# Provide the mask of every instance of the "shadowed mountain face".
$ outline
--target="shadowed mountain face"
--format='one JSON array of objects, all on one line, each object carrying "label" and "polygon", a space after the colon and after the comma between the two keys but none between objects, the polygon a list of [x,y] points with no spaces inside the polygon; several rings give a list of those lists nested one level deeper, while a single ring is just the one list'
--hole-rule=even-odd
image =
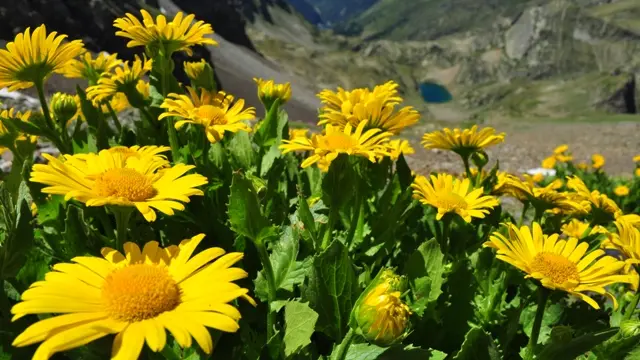
[{"label": "shadowed mountain face", "polygon": [[310,22],[314,24],[318,24],[317,20],[318,16],[323,24],[335,24],[349,19],[362,13],[379,0],[286,0]]}]

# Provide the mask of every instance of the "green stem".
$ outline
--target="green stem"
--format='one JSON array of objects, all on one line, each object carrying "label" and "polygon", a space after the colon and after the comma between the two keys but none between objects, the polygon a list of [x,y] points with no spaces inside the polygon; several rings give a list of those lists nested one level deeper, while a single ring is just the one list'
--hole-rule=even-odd
[{"label": "green stem", "polygon": [[336,355],[330,360],[345,360],[348,350],[350,347],[353,341],[355,336],[355,331],[351,328],[350,328],[344,339],[338,347],[336,351]]},{"label": "green stem", "polygon": [[472,181],[474,186],[475,186],[475,180],[472,176],[469,163],[469,155],[465,155],[467,156],[462,156],[463,163],[465,168],[466,175],[469,180]]},{"label": "green stem", "polygon": [[582,239],[586,237],[590,234],[592,230],[595,225],[595,221],[592,221],[588,226],[583,232],[580,237],[580,239]]},{"label": "green stem", "polygon": [[338,206],[334,205],[330,207],[329,217],[326,231],[325,231],[321,246],[321,249],[326,249],[331,242],[332,238],[332,234],[335,223],[339,217],[339,210]]},{"label": "green stem", "polygon": [[177,132],[175,128],[174,121],[172,117],[168,117],[167,120],[167,126],[169,142],[171,148],[172,158],[174,163],[178,162],[180,161],[179,144],[178,139]]},{"label": "green stem", "polygon": [[106,102],[105,104],[109,112],[109,113],[113,120],[117,130],[119,134],[122,134],[123,130],[122,131],[122,126],[117,115],[112,107],[109,102]]},{"label": "green stem", "polygon": [[451,242],[450,241],[450,230],[452,217],[448,214],[446,214],[442,219],[441,224],[442,222],[442,241],[441,243],[443,248],[442,250],[445,255],[446,256],[449,252]]},{"label": "green stem", "polygon": [[119,207],[117,208],[113,208],[112,210],[114,214],[116,222],[116,249],[120,251],[127,239],[127,233],[129,220],[132,213],[133,209],[129,207]]},{"label": "green stem", "polygon": [[362,210],[364,204],[363,197],[359,188],[356,188],[355,199],[352,217],[351,221],[349,225],[349,232],[346,239],[346,245],[348,249],[351,244],[357,229],[361,214]]},{"label": "green stem", "polygon": [[[166,121],[169,141],[169,144],[171,148],[172,158],[174,163],[178,162],[180,161],[179,144],[178,137],[173,117],[168,117]],[[170,71],[170,66],[168,66],[171,61],[171,54],[162,49],[159,56],[163,59],[160,65],[161,69],[161,91],[164,99],[167,97],[168,89],[168,77],[172,75]]]},{"label": "green stem", "polygon": [[632,301],[628,306],[624,314],[623,321],[631,319],[640,301],[640,291],[637,291]]},{"label": "green stem", "polygon": [[530,205],[531,204],[527,201],[528,202],[524,202],[522,213],[519,220],[518,225],[518,227],[521,227],[524,221],[525,217]]},{"label": "green stem", "polygon": [[263,242],[254,242],[263,267],[265,276],[267,280],[268,299],[267,320],[267,340],[270,340],[274,334],[274,328],[276,320],[276,313],[270,310],[271,305],[276,299],[276,295],[277,289],[275,283],[274,271],[265,246]]},{"label": "green stem", "polygon": [[535,207],[535,211],[534,220],[536,222],[541,222],[543,214],[544,214],[544,210],[543,209],[539,207]]},{"label": "green stem", "polygon": [[532,360],[534,357],[534,349],[538,342],[539,335],[546,306],[550,291],[541,285],[539,287],[539,297],[538,304],[535,316],[531,334],[527,348],[527,354],[525,360]]},{"label": "green stem", "polygon": [[44,93],[44,82],[45,81],[42,80],[35,82],[35,85],[41,105],[44,117],[50,129],[54,132],[56,132],[56,126],[51,117]]}]

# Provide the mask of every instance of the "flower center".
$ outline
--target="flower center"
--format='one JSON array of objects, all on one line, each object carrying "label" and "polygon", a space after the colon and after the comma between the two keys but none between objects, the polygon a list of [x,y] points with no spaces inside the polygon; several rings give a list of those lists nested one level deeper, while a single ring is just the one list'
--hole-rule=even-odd
[{"label": "flower center", "polygon": [[102,300],[109,314],[115,319],[128,322],[136,322],[155,317],[164,312],[174,310],[180,303],[180,289],[169,273],[166,268],[147,264],[135,264],[116,270],[108,275],[102,288]]},{"label": "flower center", "polygon": [[547,278],[551,279],[556,284],[563,284],[570,280],[578,283],[580,279],[578,270],[576,264],[572,262],[565,257],[557,254],[546,252],[541,252],[536,255],[531,266],[532,272],[538,272],[542,274]]},{"label": "flower center", "polygon": [[98,175],[95,181],[93,190],[100,196],[105,197],[113,197],[124,198],[130,201],[144,201],[156,195],[156,191],[153,187],[152,183],[148,177],[132,169],[124,168],[115,168]]},{"label": "flower center", "polygon": [[441,194],[438,200],[438,208],[444,209],[448,211],[459,209],[465,210],[469,207],[467,203],[463,197],[455,193],[450,192]]},{"label": "flower center", "polygon": [[228,123],[225,117],[225,112],[220,108],[215,106],[209,105],[203,105],[197,109],[196,115],[202,121],[203,125],[207,126],[218,125],[223,125]]},{"label": "flower center", "polygon": [[353,148],[357,146],[357,142],[350,136],[343,133],[334,133],[329,135],[324,136],[324,144],[327,149],[334,150],[348,150]]}]

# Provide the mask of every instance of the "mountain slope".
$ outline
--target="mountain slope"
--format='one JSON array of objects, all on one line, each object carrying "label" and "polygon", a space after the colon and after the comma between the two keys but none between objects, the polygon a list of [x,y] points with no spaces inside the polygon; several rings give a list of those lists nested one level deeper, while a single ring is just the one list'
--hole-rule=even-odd
[{"label": "mountain slope", "polygon": [[296,10],[303,14],[307,20],[314,24],[318,24],[315,13],[321,18],[323,24],[335,24],[349,19],[360,14],[366,10],[379,0],[287,0]]}]

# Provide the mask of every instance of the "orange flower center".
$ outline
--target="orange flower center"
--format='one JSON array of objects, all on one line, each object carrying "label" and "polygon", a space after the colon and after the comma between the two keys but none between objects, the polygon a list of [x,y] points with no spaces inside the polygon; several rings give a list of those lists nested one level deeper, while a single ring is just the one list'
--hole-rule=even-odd
[{"label": "orange flower center", "polygon": [[456,193],[449,192],[447,193],[443,193],[439,196],[437,208],[452,211],[458,209],[464,210],[468,209],[468,204],[464,198]]},{"label": "orange flower center", "polygon": [[572,262],[562,255],[546,252],[541,252],[536,255],[531,265],[531,270],[533,273],[537,272],[542,274],[545,278],[549,278],[555,284],[563,284],[570,280],[576,282],[580,281],[579,273],[576,264]]},{"label": "orange flower center", "polygon": [[197,109],[196,114],[202,124],[206,126],[223,125],[227,124],[226,115],[225,111],[218,107],[210,105],[203,105]]},{"label": "orange flower center", "polygon": [[170,275],[166,268],[154,265],[144,264],[135,264],[116,270],[108,275],[102,288],[102,300],[109,314],[117,320],[128,322],[135,322],[156,317],[164,312],[173,310],[179,305],[181,300],[179,287]]},{"label": "orange flower center", "polygon": [[358,145],[358,142],[352,137],[343,133],[336,132],[325,136],[323,136],[323,147],[330,150],[339,151],[344,151],[352,149]]},{"label": "orange flower center", "polygon": [[156,191],[153,187],[151,180],[146,176],[133,169],[123,168],[111,169],[99,175],[95,181],[93,190],[101,197],[113,197],[124,198],[130,201],[144,201],[156,195]]}]

